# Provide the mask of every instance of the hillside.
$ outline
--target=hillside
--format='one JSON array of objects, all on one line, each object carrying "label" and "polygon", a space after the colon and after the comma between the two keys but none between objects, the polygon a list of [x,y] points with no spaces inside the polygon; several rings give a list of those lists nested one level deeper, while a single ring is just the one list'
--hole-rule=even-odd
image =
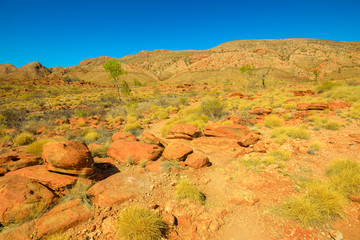
[{"label": "hillside", "polygon": [[[136,54],[126,56],[121,59],[124,69],[130,73],[123,78],[130,81],[136,78],[141,82],[149,84],[161,81],[171,82],[224,80],[233,81],[243,78],[237,69],[247,64],[254,66],[257,69],[272,67],[269,75],[277,79],[292,80],[315,80],[314,70],[318,72],[318,79],[343,79],[352,78],[360,74],[360,42],[343,42],[312,39],[282,39],[278,40],[242,40],[226,42],[208,50],[197,51],[193,50],[183,51],[158,50],[150,51],[142,51]],[[56,78],[61,79],[65,76],[75,76],[82,80],[100,83],[109,81],[107,73],[102,69],[102,63],[111,57],[98,57],[81,61],[78,65],[70,67],[63,67],[47,68],[36,62],[17,68],[10,64],[0,64],[0,79],[31,79]]]}]

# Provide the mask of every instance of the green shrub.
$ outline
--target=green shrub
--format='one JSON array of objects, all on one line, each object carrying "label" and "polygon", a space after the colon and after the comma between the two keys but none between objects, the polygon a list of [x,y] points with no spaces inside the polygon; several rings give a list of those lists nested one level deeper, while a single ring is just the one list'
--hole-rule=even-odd
[{"label": "green shrub", "polygon": [[326,184],[316,183],[318,184],[313,184],[307,187],[307,191],[301,195],[287,201],[282,205],[281,209],[281,213],[285,216],[296,221],[300,222],[306,226],[312,225],[316,225],[325,223],[330,220],[333,220],[343,215],[344,207],[344,199],[342,195],[337,192],[332,190]]},{"label": "green shrub", "polygon": [[275,115],[271,115],[267,116],[264,120],[264,123],[266,127],[271,128],[282,127],[284,124],[284,120],[281,118]]},{"label": "green shrub", "polygon": [[205,203],[205,195],[202,193],[200,191],[193,183],[186,179],[181,179],[176,185],[175,194],[175,198],[178,199],[183,199],[187,198],[192,199],[198,201],[203,204]]},{"label": "green shrub", "polygon": [[329,179],[330,186],[337,191],[348,197],[349,195],[354,194],[360,194],[360,163],[353,161],[344,159],[340,159],[334,161],[329,167],[327,171],[327,175]]},{"label": "green shrub", "polygon": [[27,147],[26,152],[34,154],[41,156],[42,155],[43,145],[44,145],[49,142],[54,141],[50,139],[41,139],[43,140],[38,140],[33,142]]},{"label": "green shrub", "polygon": [[20,146],[30,144],[34,139],[34,138],[33,134],[26,132],[22,132],[24,133],[21,133],[14,138],[13,142],[15,146]]},{"label": "green shrub", "polygon": [[212,120],[218,120],[222,118],[225,114],[226,104],[222,102],[217,98],[206,98],[202,100],[201,105],[201,110],[203,114],[204,114]]},{"label": "green shrub", "polygon": [[160,240],[164,235],[167,229],[167,226],[158,215],[146,209],[139,207],[128,207],[119,214],[117,222],[117,232],[119,235],[120,239],[131,240]]}]

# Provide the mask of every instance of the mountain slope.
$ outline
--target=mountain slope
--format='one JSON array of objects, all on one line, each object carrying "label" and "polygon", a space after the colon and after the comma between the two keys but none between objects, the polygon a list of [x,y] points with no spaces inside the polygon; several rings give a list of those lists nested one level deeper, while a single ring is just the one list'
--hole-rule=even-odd
[{"label": "mountain slope", "polygon": [[[360,42],[342,42],[312,39],[281,39],[279,40],[240,40],[227,42],[207,50],[197,51],[193,50],[181,51],[160,50],[148,51],[142,51],[136,54],[126,56],[121,59],[124,69],[130,73],[123,78],[129,81],[135,78],[141,82],[154,83],[161,81],[180,82],[187,80],[191,81],[218,80],[235,80],[242,77],[238,70],[241,66],[250,65],[257,69],[271,67],[270,75],[275,78],[292,79],[314,79],[317,72],[318,78],[333,79],[357,77],[360,73]],[[95,82],[105,82],[110,79],[102,67],[102,63],[106,61],[111,57],[99,57],[85,60],[78,65],[70,67],[60,67],[45,69],[37,64],[30,69],[22,67],[17,69],[8,64],[0,64],[0,78],[57,78],[61,78],[67,75],[74,75],[83,80]]]}]

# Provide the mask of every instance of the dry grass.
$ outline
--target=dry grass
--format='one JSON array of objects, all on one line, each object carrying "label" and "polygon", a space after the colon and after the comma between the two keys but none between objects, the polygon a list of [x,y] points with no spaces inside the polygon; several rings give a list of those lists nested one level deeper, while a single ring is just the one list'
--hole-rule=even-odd
[{"label": "dry grass", "polygon": [[340,159],[334,161],[329,167],[327,171],[327,175],[329,178],[329,183],[331,187],[342,194],[347,197],[352,194],[360,194],[360,163],[353,161],[344,159]]},{"label": "dry grass", "polygon": [[38,140],[33,142],[27,147],[26,152],[34,154],[41,156],[42,155],[43,145],[44,145],[49,142],[53,141],[55,140],[47,139],[41,139],[43,140]]},{"label": "dry grass", "polygon": [[175,198],[178,199],[183,199],[187,198],[192,199],[198,201],[203,204],[205,203],[205,195],[202,193],[200,191],[193,183],[186,179],[181,179],[176,185],[175,194]]},{"label": "dry grass", "polygon": [[343,215],[343,211],[345,200],[342,195],[337,192],[332,190],[328,185],[319,183],[315,183],[308,186],[306,192],[292,199],[286,201],[282,206],[280,212],[285,216],[296,221],[300,222],[306,226],[323,224],[329,221],[329,220],[333,220]]},{"label": "dry grass", "polygon": [[282,127],[284,124],[284,120],[281,118],[275,115],[269,115],[271,116],[267,116],[264,120],[264,124],[266,127],[271,128]]},{"label": "dry grass", "polygon": [[119,214],[118,218],[117,227],[118,239],[131,240],[154,240],[161,239],[164,235],[167,229],[167,226],[158,215],[146,209],[139,207],[128,207]]},{"label": "dry grass", "polygon": [[15,146],[21,146],[29,144],[34,140],[34,138],[33,134],[26,132],[22,132],[24,133],[21,133],[14,138],[13,142]]}]

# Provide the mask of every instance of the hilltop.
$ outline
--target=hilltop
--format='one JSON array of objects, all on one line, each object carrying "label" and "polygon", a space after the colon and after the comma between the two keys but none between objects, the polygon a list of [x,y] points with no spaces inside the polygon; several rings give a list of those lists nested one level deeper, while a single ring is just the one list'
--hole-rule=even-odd
[{"label": "hilltop", "polygon": [[[259,69],[271,67],[270,76],[277,79],[292,80],[315,80],[314,72],[318,72],[318,78],[327,80],[352,78],[360,74],[360,42],[345,42],[314,39],[281,39],[279,40],[240,40],[227,42],[207,50],[196,50],[176,51],[164,50],[144,51],[121,58],[124,69],[130,73],[124,78],[131,81],[135,78],[144,83],[155,83],[161,81],[179,83],[184,81],[195,82],[214,80],[226,80],[230,81],[242,79],[237,69],[247,64]],[[30,63],[20,68],[7,64],[0,64],[0,79],[34,79],[55,78],[60,79],[66,76],[75,76],[81,80],[102,83],[110,79],[101,64],[111,57],[101,57],[83,60],[77,66],[47,68],[36,62]]]}]

